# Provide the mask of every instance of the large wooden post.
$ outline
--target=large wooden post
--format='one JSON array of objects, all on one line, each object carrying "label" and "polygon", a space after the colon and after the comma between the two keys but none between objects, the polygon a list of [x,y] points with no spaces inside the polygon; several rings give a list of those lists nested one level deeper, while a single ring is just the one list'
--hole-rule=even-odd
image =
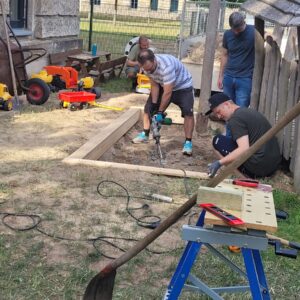
[{"label": "large wooden post", "polygon": [[[300,193],[300,119],[299,116],[296,120],[295,127],[294,146],[293,156],[294,162],[294,187],[296,191],[296,192]],[[300,51],[300,28],[298,25],[297,29],[298,49],[298,57],[299,59]],[[298,63],[298,72],[300,68],[299,62]],[[299,89],[300,87],[298,86],[295,88]],[[299,95],[299,91],[295,94]],[[295,100],[299,102],[299,99]]]},{"label": "large wooden post", "polygon": [[208,118],[204,114],[208,109],[208,103],[207,101],[211,94],[212,75],[213,71],[214,60],[217,32],[218,25],[219,15],[221,4],[220,0],[210,0],[208,19],[206,30],[205,50],[204,53],[202,73],[202,77],[200,89],[200,98],[197,117],[196,126],[196,131],[199,133],[203,133],[207,131],[207,124]]},{"label": "large wooden post", "polygon": [[265,55],[264,40],[264,22],[263,20],[256,17],[255,18],[255,27],[256,31],[255,36],[255,63],[252,82],[252,90],[251,95],[250,106],[254,109],[258,110],[259,105],[259,101],[261,86],[263,74],[264,62]]}]

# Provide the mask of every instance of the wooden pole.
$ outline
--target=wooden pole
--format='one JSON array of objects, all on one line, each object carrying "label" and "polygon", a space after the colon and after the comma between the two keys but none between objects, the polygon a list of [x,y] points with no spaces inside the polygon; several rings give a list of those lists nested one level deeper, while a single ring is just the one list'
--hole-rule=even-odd
[{"label": "wooden pole", "polygon": [[[296,120],[296,134],[294,137],[295,141],[294,144],[295,150],[293,154],[294,154],[294,187],[295,189],[299,194],[300,190],[300,123],[299,116]],[[300,46],[300,42],[299,44],[300,38],[300,28],[298,25],[297,29],[298,47],[298,71],[299,69],[299,62]],[[295,88],[299,89],[299,85]]]},{"label": "wooden pole", "polygon": [[258,110],[261,85],[263,73],[265,53],[264,42],[264,20],[263,20],[259,18],[255,17],[255,30],[256,28],[255,35],[255,64],[253,73],[252,86],[250,105],[253,109]]},{"label": "wooden pole", "polygon": [[207,131],[207,125],[208,117],[203,114],[208,110],[208,100],[211,94],[212,75],[214,63],[214,59],[216,43],[219,15],[221,4],[220,0],[213,0],[210,1],[208,18],[206,32],[205,48],[203,61],[202,76],[201,84],[200,89],[200,99],[199,103],[197,119],[196,124],[196,131],[199,133],[203,133]]}]

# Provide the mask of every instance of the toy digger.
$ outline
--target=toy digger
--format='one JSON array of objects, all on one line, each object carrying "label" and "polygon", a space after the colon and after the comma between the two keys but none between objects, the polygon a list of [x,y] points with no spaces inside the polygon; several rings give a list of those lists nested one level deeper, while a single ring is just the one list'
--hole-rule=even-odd
[{"label": "toy digger", "polygon": [[12,102],[13,97],[9,94],[8,90],[7,85],[0,83],[0,106],[3,110],[7,111],[11,111],[13,107],[13,100]]},{"label": "toy digger", "polygon": [[136,92],[139,93],[146,94],[150,94],[151,89],[151,85],[149,77],[144,74],[140,73],[138,73],[136,78],[137,82]]},{"label": "toy digger", "polygon": [[78,76],[78,72],[72,67],[53,66],[45,66],[43,70],[36,74],[32,75],[31,79],[32,78],[38,78],[42,80],[47,83],[50,88],[51,92],[57,92],[61,90],[68,89],[75,91],[84,91],[93,93],[96,95],[96,99],[99,99],[101,96],[101,91],[99,87],[94,87],[94,81],[92,77],[86,77],[79,80]]}]

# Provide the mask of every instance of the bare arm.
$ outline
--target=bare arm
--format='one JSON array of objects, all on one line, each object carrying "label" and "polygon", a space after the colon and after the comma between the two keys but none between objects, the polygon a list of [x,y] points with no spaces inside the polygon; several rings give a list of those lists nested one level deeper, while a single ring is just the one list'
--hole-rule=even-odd
[{"label": "bare arm", "polygon": [[226,65],[228,60],[228,50],[224,48],[222,48],[222,52],[220,62],[220,70],[218,80],[218,87],[219,89],[223,89],[223,85],[224,71]]},{"label": "bare arm", "polygon": [[227,165],[236,159],[250,147],[249,142],[249,137],[250,136],[246,135],[241,137],[236,141],[238,145],[238,146],[236,149],[226,156],[225,156],[218,161],[222,164],[220,165]]},{"label": "bare arm", "polygon": [[126,61],[127,66],[132,67],[139,66],[139,65],[138,61],[134,61],[129,59],[127,59],[127,63]]},{"label": "bare arm", "polygon": [[164,91],[162,96],[161,103],[159,108],[159,112],[160,111],[164,112],[168,106],[168,105],[170,101],[173,90],[174,84],[172,83],[168,84],[165,84],[163,88],[164,88]]}]

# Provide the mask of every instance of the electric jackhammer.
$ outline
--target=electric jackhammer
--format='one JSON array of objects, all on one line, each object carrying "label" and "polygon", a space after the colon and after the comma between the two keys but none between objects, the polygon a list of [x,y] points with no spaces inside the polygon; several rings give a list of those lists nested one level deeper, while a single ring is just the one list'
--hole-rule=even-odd
[{"label": "electric jackhammer", "polygon": [[157,121],[155,116],[153,116],[151,122],[151,127],[153,138],[154,139],[156,144],[157,150],[158,156],[159,154],[160,161],[162,164],[163,157],[160,145],[160,140],[161,134],[160,136],[161,123]]}]

